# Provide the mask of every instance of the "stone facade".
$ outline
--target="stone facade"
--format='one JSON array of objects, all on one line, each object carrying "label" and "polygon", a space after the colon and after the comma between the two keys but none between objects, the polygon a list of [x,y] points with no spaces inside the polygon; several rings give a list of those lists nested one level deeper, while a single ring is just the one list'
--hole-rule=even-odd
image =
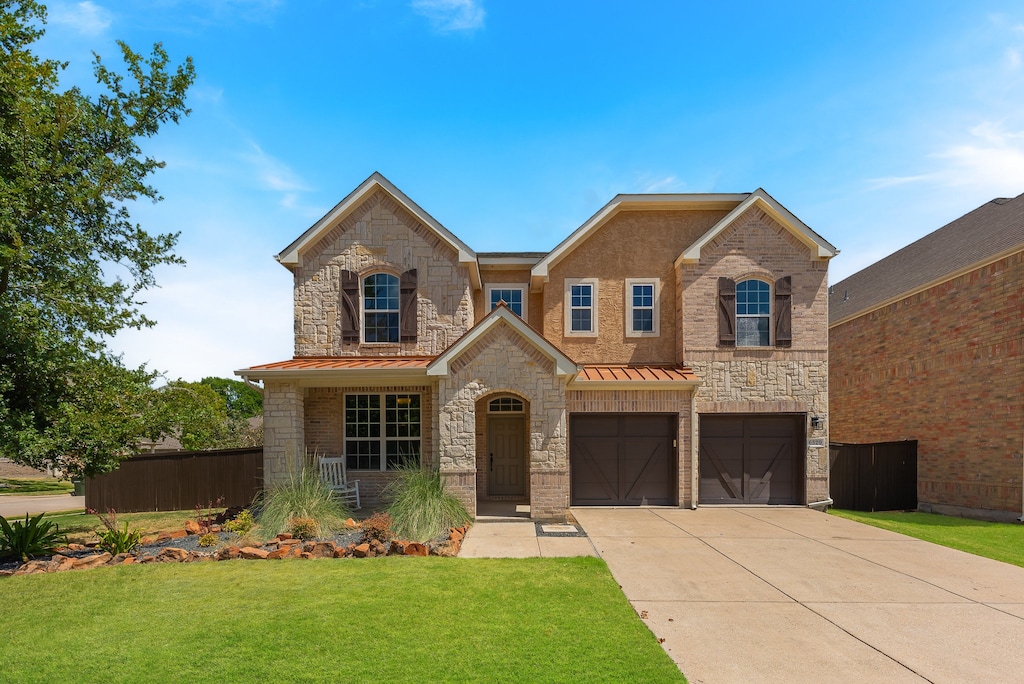
[{"label": "stone facade", "polygon": [[[295,356],[378,356],[439,354],[470,328],[474,318],[473,292],[467,267],[459,264],[456,252],[382,190],[377,190],[306,252],[294,276]],[[341,270],[353,271],[361,277],[377,272],[387,272],[397,276],[410,269],[417,269],[418,328],[416,341],[392,344],[343,342],[341,334]]]},{"label": "stone facade", "polygon": [[[453,490],[462,490],[463,502],[471,512],[476,510],[477,434],[476,408],[479,399],[511,394],[528,399],[529,453],[531,515],[536,518],[561,517],[568,505],[568,488],[559,477],[540,477],[539,472],[568,474],[565,398],[565,380],[555,375],[552,361],[531,345],[506,323],[501,322],[452,362],[449,375],[439,381],[437,450],[442,477],[454,484]],[[472,492],[466,490],[471,477]]]},{"label": "stone facade", "polygon": [[921,510],[1012,520],[1021,514],[1024,434],[1024,252],[1018,252],[832,327],[831,332],[832,437],[836,442],[861,443],[909,440],[918,441],[918,499]]},{"label": "stone facade", "polygon": [[295,383],[266,381],[264,385],[263,402],[264,428],[264,480],[268,485],[286,480],[290,474],[298,472],[302,466],[302,460],[305,450],[303,390]]}]

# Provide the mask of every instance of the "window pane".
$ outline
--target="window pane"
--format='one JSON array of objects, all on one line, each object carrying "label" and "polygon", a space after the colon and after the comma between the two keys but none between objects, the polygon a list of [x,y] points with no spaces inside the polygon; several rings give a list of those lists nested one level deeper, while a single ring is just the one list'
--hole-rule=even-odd
[{"label": "window pane", "polygon": [[571,331],[591,331],[591,311],[588,309],[573,309],[571,313]]},{"label": "window pane", "polygon": [[633,285],[633,307],[653,307],[653,285]]},{"label": "window pane", "polygon": [[389,470],[395,468],[405,466],[420,466],[420,444],[418,440],[388,440],[387,445],[386,466]]},{"label": "window pane", "polygon": [[360,441],[346,440],[345,444],[346,462],[346,467],[351,470],[380,470],[380,444],[379,440],[367,441]]},{"label": "window pane", "polygon": [[769,321],[767,317],[746,317],[737,319],[737,346],[769,346]]},{"label": "window pane", "polygon": [[637,332],[653,332],[653,310],[649,309],[633,309],[633,330]]},{"label": "window pane", "polygon": [[571,285],[571,307],[590,307],[592,296],[592,286],[588,284],[584,285]]},{"label": "window pane", "polygon": [[523,293],[521,289],[491,289],[490,308],[495,308],[500,301],[504,301],[509,309],[521,317],[522,315],[522,301]]},{"label": "window pane", "polygon": [[754,280],[747,280],[737,284],[736,293],[737,315],[766,315],[770,313],[770,288],[768,284],[762,281]]}]

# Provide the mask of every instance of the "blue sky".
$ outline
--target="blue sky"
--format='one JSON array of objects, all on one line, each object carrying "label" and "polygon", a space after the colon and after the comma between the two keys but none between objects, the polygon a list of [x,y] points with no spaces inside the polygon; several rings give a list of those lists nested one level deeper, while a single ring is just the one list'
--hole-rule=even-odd
[{"label": "blue sky", "polygon": [[91,51],[117,64],[117,38],[142,52],[161,41],[176,63],[192,55],[198,76],[189,98],[192,115],[146,143],[144,151],[168,163],[153,179],[166,200],[133,208],[133,215],[151,231],[182,231],[178,251],[189,264],[159,271],[160,288],[145,294],[155,329],[122,333],[111,344],[126,360],[190,380],[292,356],[291,275],[271,258],[374,171],[379,171],[476,251],[548,251],[619,192],[750,192],[760,186],[842,251],[829,268],[833,283],[992,199],[1024,193],[1024,7],[1018,2],[871,1],[854,3],[548,2],[475,0],[357,0],[350,2],[235,0],[120,2],[50,2],[50,18],[39,54],[71,61],[62,82],[91,89]]}]

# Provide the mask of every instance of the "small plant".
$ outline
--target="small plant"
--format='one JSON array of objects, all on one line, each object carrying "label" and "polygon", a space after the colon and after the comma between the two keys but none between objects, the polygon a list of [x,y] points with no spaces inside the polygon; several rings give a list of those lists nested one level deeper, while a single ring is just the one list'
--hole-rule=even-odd
[{"label": "small plant", "polygon": [[99,532],[100,540],[98,546],[105,551],[113,555],[130,552],[140,543],[142,535],[139,530],[130,529],[129,523],[125,522],[123,528],[117,528],[116,510],[108,507],[106,516],[93,509],[88,509],[87,513],[96,515],[107,530]]},{"label": "small plant", "polygon": [[213,533],[207,533],[200,536],[198,542],[198,546],[203,547],[209,547],[216,546],[219,541],[219,536]]},{"label": "small plant", "polygon": [[204,512],[201,504],[196,504],[195,508],[196,514],[196,521],[200,530],[200,534],[208,534],[212,532],[212,528],[218,515],[212,511],[216,507],[220,507],[224,500],[224,497],[219,497],[215,502],[210,500]]},{"label": "small plant", "polygon": [[59,533],[59,526],[54,522],[42,520],[44,514],[40,513],[32,519],[26,514],[24,522],[16,521],[11,525],[4,517],[0,515],[0,558],[7,557],[18,557],[24,563],[38,555],[52,554],[57,547],[68,542],[65,535]]},{"label": "small plant", "polygon": [[224,525],[224,529],[237,534],[239,538],[244,538],[251,532],[256,522],[249,509],[243,509],[233,520],[227,521]]},{"label": "small plant", "polygon": [[271,538],[282,532],[288,532],[292,518],[312,518],[317,521],[320,534],[328,535],[341,528],[349,514],[344,506],[321,479],[311,463],[299,471],[291,473],[287,480],[272,486],[263,492],[255,507],[259,528],[259,535],[264,538]]},{"label": "small plant", "polygon": [[444,490],[439,471],[422,469],[418,466],[407,466],[400,469],[398,478],[389,485],[384,494],[391,499],[389,511],[394,521],[395,532],[402,537],[422,542],[434,539],[448,532],[451,527],[459,527],[472,519],[460,501]]},{"label": "small plant", "polygon": [[365,543],[375,540],[384,543],[389,542],[394,536],[391,530],[393,522],[392,517],[387,513],[375,512],[372,516],[363,521],[362,526],[363,531],[361,540]]},{"label": "small plant", "polygon": [[316,519],[308,517],[296,517],[289,520],[289,531],[297,538],[305,541],[317,538],[319,536],[320,526]]}]

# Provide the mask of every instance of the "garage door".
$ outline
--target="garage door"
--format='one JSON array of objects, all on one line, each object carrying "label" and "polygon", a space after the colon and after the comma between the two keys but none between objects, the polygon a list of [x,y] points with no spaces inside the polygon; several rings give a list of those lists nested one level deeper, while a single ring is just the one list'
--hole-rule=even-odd
[{"label": "garage door", "polygon": [[673,505],[675,501],[677,464],[675,444],[677,415],[611,414],[572,414],[570,418],[570,445],[571,497],[573,505]]},{"label": "garage door", "polygon": [[800,504],[803,496],[803,459],[798,456],[803,439],[803,416],[777,415],[739,415],[715,416],[701,415],[700,420],[700,480],[699,503]]}]

